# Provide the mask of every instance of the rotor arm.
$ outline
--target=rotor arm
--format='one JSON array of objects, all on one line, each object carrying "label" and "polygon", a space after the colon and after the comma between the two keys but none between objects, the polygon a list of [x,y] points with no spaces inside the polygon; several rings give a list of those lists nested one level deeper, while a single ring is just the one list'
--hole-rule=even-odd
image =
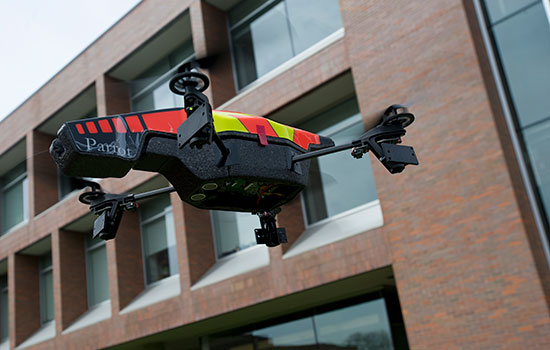
[{"label": "rotor arm", "polygon": [[418,165],[419,163],[413,148],[409,146],[402,145],[398,145],[406,132],[404,129],[414,121],[414,115],[408,112],[406,108],[400,105],[391,105],[384,113],[378,125],[362,134],[360,138],[345,144],[326,148],[293,156],[291,160],[292,167],[297,162],[338,152],[348,149],[352,149],[351,155],[357,159],[362,158],[364,153],[371,151],[383,165],[387,168],[390,173],[399,173],[403,171],[406,165]]},{"label": "rotor arm", "polygon": [[79,197],[79,201],[90,206],[90,211],[99,217],[94,220],[93,238],[100,238],[104,240],[109,240],[115,238],[117,230],[120,224],[124,210],[136,210],[138,206],[137,201],[167,193],[174,192],[175,188],[171,186],[137,194],[115,194],[102,192],[100,184],[94,183],[90,185],[91,191],[84,192]]}]

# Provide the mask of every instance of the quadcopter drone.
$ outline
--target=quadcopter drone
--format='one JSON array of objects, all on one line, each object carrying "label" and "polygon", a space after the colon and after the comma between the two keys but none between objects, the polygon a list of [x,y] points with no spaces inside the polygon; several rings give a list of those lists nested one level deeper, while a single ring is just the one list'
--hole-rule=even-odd
[{"label": "quadcopter drone", "polygon": [[360,138],[336,147],[331,139],[261,117],[242,113],[212,110],[209,100],[203,93],[209,86],[209,78],[199,71],[196,63],[188,63],[180,68],[169,84],[170,90],[184,98],[184,107],[95,118],[67,122],[61,126],[50,147],[50,154],[63,173],[68,176],[101,178],[122,177],[131,169],[159,172],[171,183],[170,187],[139,194],[122,194],[104,193],[96,182],[90,184],[91,190],[80,195],[79,201],[90,206],[90,210],[98,216],[94,223],[93,236],[106,240],[114,238],[124,210],[135,210],[140,200],[161,194],[176,191],[182,200],[197,208],[245,212],[258,215],[261,227],[255,230],[256,242],[271,247],[287,242],[285,229],[277,227],[275,218],[281,206],[296,197],[308,184],[309,159],[349,149],[353,158],[360,158],[370,150],[391,174],[401,173],[408,164],[419,165],[413,147],[400,145],[406,127],[414,121],[414,117],[404,106],[392,105],[384,112],[378,125],[365,132]]}]

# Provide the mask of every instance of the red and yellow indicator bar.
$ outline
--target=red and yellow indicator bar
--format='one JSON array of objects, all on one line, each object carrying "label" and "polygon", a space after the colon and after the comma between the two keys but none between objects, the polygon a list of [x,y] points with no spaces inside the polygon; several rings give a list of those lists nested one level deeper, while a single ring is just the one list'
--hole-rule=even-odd
[{"label": "red and yellow indicator bar", "polygon": [[[74,123],[78,134],[119,133],[138,133],[148,131],[155,131],[176,134],[178,128],[187,118],[185,109],[169,110],[137,114],[92,119]],[[283,138],[288,139],[307,151],[310,144],[320,144],[319,135],[295,128],[261,117],[235,112],[213,110],[214,125],[216,132],[232,131],[257,134],[261,144],[267,145],[267,136]]]}]

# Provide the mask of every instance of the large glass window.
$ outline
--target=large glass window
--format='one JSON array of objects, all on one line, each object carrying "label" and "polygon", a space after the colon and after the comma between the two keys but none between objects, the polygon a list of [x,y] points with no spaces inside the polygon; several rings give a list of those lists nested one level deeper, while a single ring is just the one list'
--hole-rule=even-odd
[{"label": "large glass window", "polygon": [[[311,160],[310,164],[309,183],[304,192],[303,196],[308,225],[336,215],[377,199],[376,188],[369,158],[356,162],[350,161],[350,155],[346,152],[340,152]],[[354,97],[326,111],[303,124],[301,128],[332,138],[336,145],[347,143],[351,140],[359,137],[364,131],[363,124],[356,100]]]},{"label": "large glass window", "polygon": [[182,96],[173,94],[169,89],[168,82],[176,69],[184,62],[192,57],[194,53],[192,42],[189,41],[156,63],[139,76],[136,80],[131,83],[132,111],[146,111],[165,108],[183,107],[183,100]]},{"label": "large glass window", "polygon": [[316,1],[294,0],[245,0],[229,11],[229,19],[234,61],[236,68],[238,87],[242,88],[293,57],[299,54],[342,27],[341,18],[337,0],[320,0]]},{"label": "large glass window", "polygon": [[[321,349],[378,350],[404,349],[408,348],[407,342],[399,340],[394,344],[396,336],[392,334],[392,328],[386,307],[386,301],[384,297],[329,311],[313,311],[307,316],[284,322],[280,322],[266,327],[249,331],[230,333],[209,338],[209,350],[235,350],[239,349],[254,350],[265,350],[288,349],[298,350]],[[401,332],[402,324],[398,320],[399,327],[394,327],[395,332]]]},{"label": "large glass window", "polygon": [[372,301],[353,306],[340,309],[314,316],[314,322],[318,339],[318,343],[328,346],[356,349],[360,350],[365,349],[393,349],[391,332],[390,331],[390,324],[387,313],[384,299],[378,299]]},{"label": "large glass window", "polygon": [[26,164],[23,162],[0,178],[0,234],[3,234],[16,225],[28,219],[27,190]]},{"label": "large glass window", "polygon": [[260,227],[258,216],[245,213],[222,211],[211,211],[215,240],[216,251],[218,258],[226,256],[249,247],[256,245],[254,229]]},{"label": "large glass window", "polygon": [[536,185],[542,209],[546,214],[547,222],[550,217],[550,154],[547,146],[550,141],[550,100],[548,96],[550,89],[550,27],[548,18],[541,0],[502,0],[496,1],[484,0],[487,12],[489,23],[504,75],[504,79],[511,98],[510,103],[515,115],[517,132],[523,143]]},{"label": "large glass window", "polygon": [[140,204],[141,225],[146,281],[149,284],[178,273],[178,267],[176,249],[175,230],[172,209],[169,195],[163,195]]},{"label": "large glass window", "polygon": [[90,235],[86,235],[85,247],[86,251],[87,282],[88,288],[88,303],[90,307],[92,307],[110,298],[109,293],[107,262],[105,241],[100,239],[92,239]]},{"label": "large glass window", "polygon": [[53,285],[53,273],[51,253],[48,253],[40,257],[39,262],[39,273],[40,295],[40,306],[41,320],[42,324],[49,322],[54,320],[54,308]]},{"label": "large glass window", "polygon": [[4,275],[0,277],[0,343],[7,339],[9,335],[9,324],[8,301],[8,284],[7,277],[8,276]]}]

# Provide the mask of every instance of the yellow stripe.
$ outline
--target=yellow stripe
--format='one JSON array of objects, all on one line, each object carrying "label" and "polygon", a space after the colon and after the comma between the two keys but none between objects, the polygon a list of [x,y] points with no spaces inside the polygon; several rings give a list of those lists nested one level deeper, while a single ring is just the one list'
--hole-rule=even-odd
[{"label": "yellow stripe", "polygon": [[281,124],[271,120],[267,119],[269,123],[270,123],[278,137],[287,139],[291,141],[293,141],[294,133],[294,128]]},{"label": "yellow stripe", "polygon": [[214,126],[216,132],[231,131],[236,131],[248,133],[248,131],[240,121],[236,117],[232,116],[225,112],[217,111],[213,111]]},{"label": "yellow stripe", "polygon": [[[252,115],[242,113],[232,112],[219,111],[213,110],[214,127],[216,132],[231,131],[237,131],[241,132],[250,133],[239,120],[239,119],[233,115],[239,115],[257,117]],[[294,134],[294,128],[279,123],[268,119],[266,119],[270,124],[278,137],[287,139],[293,142]]]}]

